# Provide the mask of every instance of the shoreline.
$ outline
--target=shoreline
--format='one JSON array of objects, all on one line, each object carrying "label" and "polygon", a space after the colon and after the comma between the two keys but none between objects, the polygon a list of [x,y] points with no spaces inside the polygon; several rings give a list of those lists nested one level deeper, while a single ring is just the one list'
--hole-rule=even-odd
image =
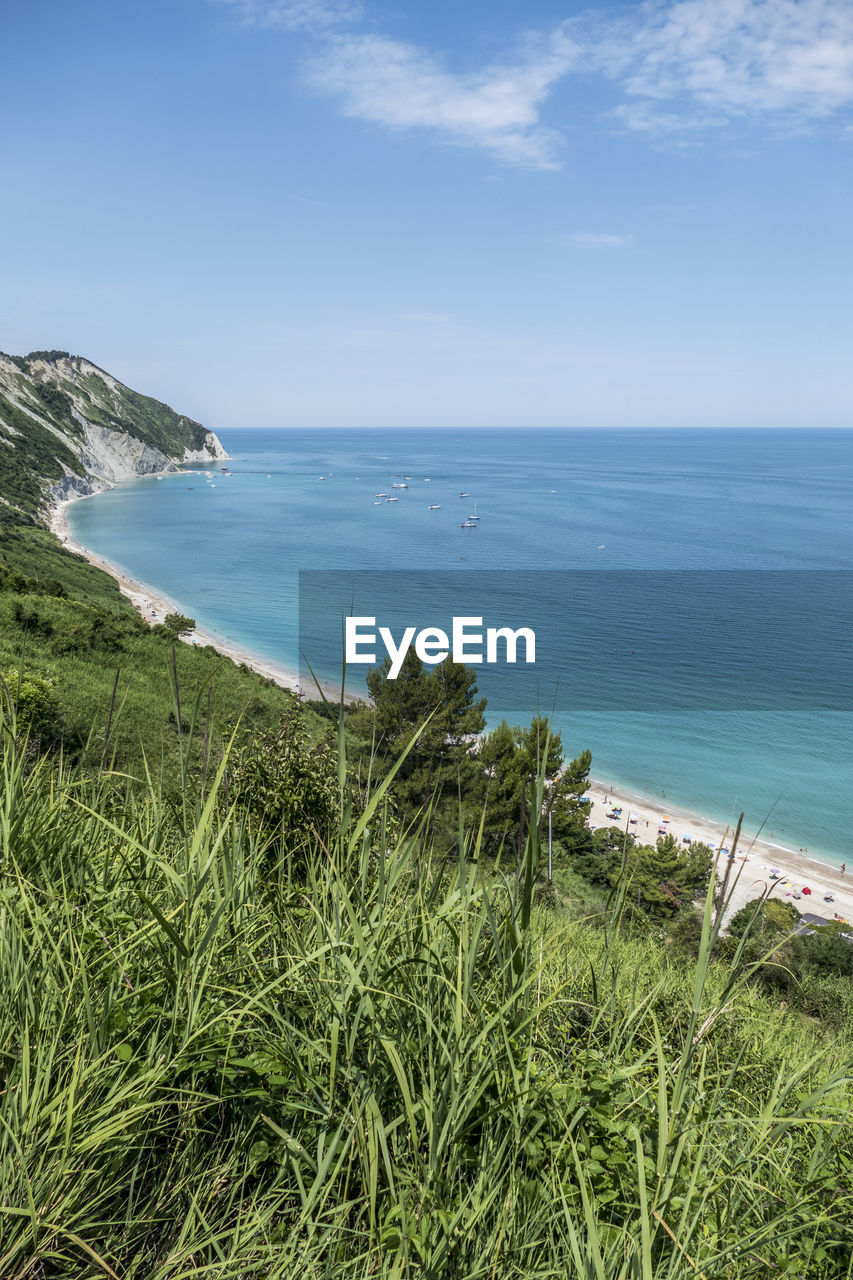
[{"label": "shoreline", "polygon": [[[720,854],[717,859],[718,877],[723,878],[729,865],[731,879],[727,891],[732,897],[726,912],[728,918],[769,888],[773,897],[792,903],[800,913],[823,917],[827,921],[853,921],[853,870],[848,874],[804,850],[795,850],[780,844],[745,824],[733,862]],[[707,844],[716,855],[723,846],[731,851],[737,818],[729,825],[692,812],[681,805],[641,793],[619,784],[612,786],[591,778],[585,794],[591,797],[590,826],[596,829],[605,826],[614,826],[633,832],[641,842],[655,844],[661,826],[675,836],[681,848],[685,848],[684,835]],[[614,803],[622,806],[621,820],[608,820],[606,816]],[[803,895],[804,886],[812,891]]]},{"label": "shoreline", "polygon": [[[161,590],[132,577],[125,568],[84,546],[73,538],[67,516],[67,509],[73,504],[94,496],[106,489],[98,489],[95,493],[78,495],[53,501],[50,508],[49,527],[65,549],[80,556],[89,563],[107,573],[117,582],[120,590],[150,627],[163,622],[168,613],[184,612],[183,606]],[[197,625],[188,639],[180,641],[196,647],[211,646],[224,656],[237,663],[245,666],[301,698],[320,697],[316,687],[304,689],[298,674],[282,664],[246,649],[209,628]],[[322,693],[332,702],[340,701],[340,689],[321,680]]]},{"label": "shoreline", "polygon": [[[731,915],[770,886],[774,895],[795,905],[800,912],[853,922],[853,869],[848,877],[837,867],[803,850],[797,851],[745,828],[733,866],[734,888],[730,884],[731,902],[726,915]],[[586,794],[592,797],[590,826],[618,825],[635,833],[642,842],[654,843],[661,825],[674,834],[682,846],[685,833],[708,844],[715,852],[725,845],[730,849],[734,831],[722,822],[694,812],[685,807],[618,783],[611,786],[591,777]],[[49,527],[64,547],[113,577],[122,592],[150,627],[162,622],[169,612],[185,612],[180,604],[163,592],[131,576],[123,567],[81,545],[73,538],[66,514],[69,506],[96,494],[85,494],[56,500],[51,504]],[[252,652],[205,627],[196,627],[187,643],[199,646],[210,645],[228,659],[244,665],[301,698],[318,696],[316,688],[304,689],[297,674],[282,664]],[[606,814],[614,802],[624,805],[621,823],[608,822]],[[332,703],[340,700],[340,689],[321,681],[322,692]],[[728,864],[725,857],[718,858],[718,873],[724,875]],[[802,895],[803,885],[812,889],[811,895]],[[777,878],[769,878],[771,869],[780,872]],[[638,818],[636,824],[628,823],[632,813]],[[359,700],[353,695],[347,695],[347,701]]]}]

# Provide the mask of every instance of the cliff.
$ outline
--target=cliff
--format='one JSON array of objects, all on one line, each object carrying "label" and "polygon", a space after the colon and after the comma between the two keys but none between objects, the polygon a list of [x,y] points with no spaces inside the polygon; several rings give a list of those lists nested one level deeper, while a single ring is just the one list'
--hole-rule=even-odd
[{"label": "cliff", "polygon": [[69,496],[89,494],[135,476],[176,470],[179,463],[216,461],[228,456],[214,433],[156,400],[133,391],[87,359],[57,351],[41,351],[23,357],[0,354],[0,519],[43,523],[50,503]]}]

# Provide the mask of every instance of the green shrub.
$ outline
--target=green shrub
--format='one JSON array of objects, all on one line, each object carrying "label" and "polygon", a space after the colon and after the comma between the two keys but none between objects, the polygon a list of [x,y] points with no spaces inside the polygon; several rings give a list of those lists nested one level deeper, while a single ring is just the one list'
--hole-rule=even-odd
[{"label": "green shrub", "polygon": [[341,822],[341,804],[336,747],[328,736],[313,742],[303,710],[295,705],[282,719],[276,729],[254,734],[238,756],[230,773],[229,785],[264,833],[276,840],[289,853],[320,838],[326,841]]},{"label": "green shrub", "polygon": [[46,747],[56,742],[61,732],[60,700],[53,680],[30,673],[23,673],[15,669],[9,669],[2,673],[2,693],[7,704],[7,714],[12,712],[18,730],[29,734],[34,743]]}]

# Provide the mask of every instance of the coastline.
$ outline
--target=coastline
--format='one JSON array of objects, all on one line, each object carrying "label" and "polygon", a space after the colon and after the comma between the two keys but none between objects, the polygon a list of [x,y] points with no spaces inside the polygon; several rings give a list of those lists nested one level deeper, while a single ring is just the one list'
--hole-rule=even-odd
[{"label": "coastline", "polygon": [[[122,592],[150,627],[163,622],[168,613],[185,612],[182,605],[160,590],[131,576],[125,569],[79,543],[73,538],[66,514],[69,505],[97,495],[85,494],[56,500],[51,504],[49,527],[65,548],[113,577]],[[302,698],[318,696],[316,687],[309,689],[303,687],[297,674],[284,665],[245,649],[208,628],[196,626],[190,637],[182,642],[201,647],[209,645],[234,662],[245,665],[260,675]],[[340,691],[332,685],[320,681],[324,695],[332,701],[339,701]]]},{"label": "coastline", "polygon": [[[773,841],[772,833],[768,836],[745,828],[731,874],[737,882],[729,887],[731,898],[729,916],[770,887],[774,896],[793,903],[801,913],[853,922],[853,867],[848,875],[805,850],[798,851]],[[659,793],[640,792],[620,784],[611,786],[592,778],[586,793],[593,798],[589,822],[594,828],[609,824],[605,816],[614,801],[623,805],[621,826],[635,832],[642,841],[654,842],[665,814],[672,819],[666,825],[681,843],[685,833],[708,844],[715,852],[722,846],[731,847],[734,828],[658,797]],[[185,612],[179,601],[131,576],[123,567],[81,545],[72,536],[66,513],[70,504],[95,495],[89,494],[54,500],[50,512],[50,529],[66,548],[112,576],[122,592],[150,626],[163,622],[169,612]],[[316,687],[303,688],[297,673],[282,664],[252,652],[205,627],[197,627],[185,643],[213,647],[225,657],[242,664],[300,697],[318,697]],[[323,693],[332,703],[340,700],[340,689],[321,681]],[[728,862],[721,856],[717,862],[720,876],[724,875]],[[804,885],[812,889],[811,895],[801,895]],[[637,824],[628,824],[631,813],[637,816]],[[769,871],[778,870],[778,878],[771,880]],[[828,893],[833,901],[824,901]]]},{"label": "coastline", "polygon": [[[853,868],[848,874],[803,850],[798,851],[776,843],[772,838],[745,825],[732,864],[722,854],[717,861],[718,876],[723,877],[731,864],[729,890],[732,899],[725,915],[730,916],[769,889],[774,897],[794,905],[801,914],[819,916],[828,921],[838,920],[853,921]],[[730,826],[694,813],[675,803],[631,790],[618,784],[612,787],[596,779],[591,781],[586,794],[592,798],[590,825],[595,828],[610,825],[630,830],[644,843],[655,843],[661,825],[674,835],[682,848],[684,834],[707,844],[716,854],[723,846],[731,851],[737,814]],[[614,803],[623,807],[621,820],[608,822],[606,815]],[[802,894],[804,885],[811,889],[811,894]],[[769,876],[773,869],[779,873],[774,879]],[[630,823],[631,815],[636,815],[637,823]],[[832,901],[825,901],[826,894],[832,895]]]}]

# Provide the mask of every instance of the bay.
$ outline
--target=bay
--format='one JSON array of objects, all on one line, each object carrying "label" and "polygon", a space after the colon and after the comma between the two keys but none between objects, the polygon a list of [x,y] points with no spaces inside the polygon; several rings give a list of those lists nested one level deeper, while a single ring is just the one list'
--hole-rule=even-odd
[{"label": "bay", "polygon": [[[541,608],[543,571],[592,574],[606,596],[612,575],[634,570],[630,609],[637,618],[655,619],[658,600],[646,587],[660,571],[835,572],[846,593],[846,573],[853,568],[853,432],[837,431],[278,430],[236,429],[219,433],[232,458],[227,475],[219,468],[135,481],[68,508],[73,538],[174,599],[200,623],[241,647],[296,669],[298,662],[298,573],[313,570],[395,571],[400,608],[425,616],[420,571],[482,574],[506,571],[515,609]],[[762,822],[780,843],[845,862],[853,819],[850,779],[853,737],[849,712],[797,706],[753,709],[748,696],[736,710],[719,700],[720,682],[730,678],[698,650],[692,679],[706,682],[689,711],[672,711],[664,700],[597,712],[558,705],[555,720],[570,753],[589,745],[597,777],[727,821],[744,807],[753,830]],[[530,719],[537,707],[522,708],[484,675],[489,721]],[[811,675],[817,685],[836,681],[842,649],[824,632]],[[613,610],[593,612],[586,644],[598,656],[613,648]],[[312,656],[317,673],[333,679],[339,667],[340,637],[338,631]],[[790,590],[783,609],[765,625],[783,637],[798,608]],[[473,530],[458,527],[475,509],[480,518]],[[570,601],[552,600],[557,624]],[[553,689],[541,688],[542,706],[550,710]],[[781,664],[779,645],[768,645]]]}]

